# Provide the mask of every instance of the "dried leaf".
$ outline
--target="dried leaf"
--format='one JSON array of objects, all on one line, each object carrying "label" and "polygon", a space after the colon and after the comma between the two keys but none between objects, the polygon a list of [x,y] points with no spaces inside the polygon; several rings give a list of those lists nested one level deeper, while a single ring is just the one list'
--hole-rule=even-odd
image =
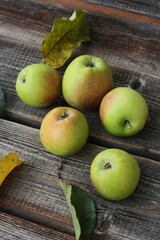
[{"label": "dried leaf", "polygon": [[44,59],[43,58],[43,63],[47,64],[55,68],[61,67],[68,59],[71,55],[74,49],[79,48],[82,42],[90,41],[90,34],[88,25],[86,19],[86,11],[82,10],[75,10],[72,15],[69,19],[65,18],[59,18],[54,21],[52,30],[44,39],[42,43],[41,51]]},{"label": "dried leaf", "polygon": [[11,171],[16,167],[22,164],[24,161],[19,159],[17,153],[15,152],[11,152],[9,153],[5,156],[0,159],[0,186],[1,186],[4,180]]},{"label": "dried leaf", "polygon": [[5,96],[0,86],[0,117],[3,116],[5,109],[6,105]]},{"label": "dried leaf", "polygon": [[95,206],[93,201],[85,191],[78,187],[73,185],[63,183],[59,178],[59,183],[65,194],[69,209],[71,213],[74,227],[75,230],[76,240],[85,240],[87,239],[89,234],[92,232],[95,225],[96,217],[95,211]]}]

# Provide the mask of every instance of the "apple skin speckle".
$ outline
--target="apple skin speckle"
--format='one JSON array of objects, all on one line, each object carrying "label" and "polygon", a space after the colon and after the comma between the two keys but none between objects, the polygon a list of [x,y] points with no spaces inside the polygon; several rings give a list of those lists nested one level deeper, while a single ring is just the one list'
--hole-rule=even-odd
[{"label": "apple skin speckle", "polygon": [[[92,162],[90,169],[90,175],[91,181],[96,190],[100,195],[109,200],[117,201],[118,200],[122,200],[132,195],[136,188],[139,182],[140,176],[140,168],[138,163],[136,159],[131,155],[125,151],[118,149],[112,148],[100,152],[94,159]],[[104,167],[107,163],[107,169]]]},{"label": "apple skin speckle", "polygon": [[119,87],[112,90],[104,96],[100,105],[99,111],[99,115],[102,123],[104,127],[107,131],[113,135],[117,136],[124,137],[132,136],[140,132],[144,127],[147,121],[148,115],[148,106],[143,96],[136,91],[130,88],[126,87]]},{"label": "apple skin speckle", "polygon": [[102,59],[98,57],[89,55],[81,55],[72,61],[69,65],[65,71],[62,81],[62,92],[65,99],[68,104],[73,107],[84,110],[98,110],[99,106],[104,95],[112,89],[113,85],[112,73],[110,68],[108,64]]},{"label": "apple skin speckle", "polygon": [[77,152],[86,144],[89,132],[89,126],[87,121],[84,115],[78,110],[74,109],[70,107],[56,107],[47,114],[44,118],[41,125],[40,132],[40,136],[41,142],[45,149],[52,153],[56,155],[65,156],[71,155]]},{"label": "apple skin speckle", "polygon": [[32,64],[22,69],[18,75],[16,83],[16,90],[19,97],[22,101],[30,106],[35,107],[45,107],[50,105],[56,101],[60,95],[61,93],[61,81],[59,73],[54,69],[51,67],[44,64]]}]

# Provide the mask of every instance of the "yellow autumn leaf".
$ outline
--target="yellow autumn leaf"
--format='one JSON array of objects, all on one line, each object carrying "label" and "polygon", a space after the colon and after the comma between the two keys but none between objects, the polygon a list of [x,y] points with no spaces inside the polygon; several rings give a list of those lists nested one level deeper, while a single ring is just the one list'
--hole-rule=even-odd
[{"label": "yellow autumn leaf", "polygon": [[90,32],[88,24],[86,18],[86,10],[76,9],[73,13],[70,18],[63,18],[65,17],[55,19],[53,23],[53,26],[51,32],[45,36],[42,43],[41,50],[43,57],[43,63],[51,66],[54,68],[58,68],[62,66],[71,56],[72,52],[76,49],[81,46],[81,43],[90,41]]},{"label": "yellow autumn leaf", "polygon": [[24,161],[19,159],[19,158],[16,152],[11,152],[9,153],[5,156],[0,159],[0,186],[1,186],[4,180],[11,171],[16,167],[22,164]]}]

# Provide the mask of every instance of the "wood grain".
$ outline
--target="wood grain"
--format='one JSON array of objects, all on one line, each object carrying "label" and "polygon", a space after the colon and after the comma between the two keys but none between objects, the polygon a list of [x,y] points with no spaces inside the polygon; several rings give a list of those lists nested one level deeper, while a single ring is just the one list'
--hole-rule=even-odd
[{"label": "wood grain", "polygon": [[[28,239],[70,239],[74,239],[74,228],[64,195],[57,182],[57,173],[59,172],[62,180],[79,186],[88,192],[96,203],[97,222],[93,233],[90,237],[91,240],[155,240],[160,239],[160,232],[159,228],[160,216],[160,163],[159,158],[160,152],[159,148],[160,142],[160,119],[159,115],[160,109],[160,88],[159,81],[160,71],[159,66],[160,52],[159,1],[155,0],[145,1],[123,1],[113,0],[109,1],[93,0],[80,1],[66,0],[28,0],[17,1],[13,0],[1,0],[0,17],[0,84],[6,96],[7,106],[4,119],[0,119],[0,157],[11,151],[16,151],[22,159],[26,160],[24,164],[14,169],[4,182],[0,189],[0,238],[5,240]],[[114,87],[123,86],[133,87],[145,97],[149,107],[149,117],[146,125],[142,132],[131,138],[119,138],[111,136],[103,127],[100,121],[98,112],[83,112],[87,118],[90,126],[90,133],[88,142],[84,148],[76,154],[62,159],[62,169],[57,171],[61,158],[51,154],[42,147],[39,137],[39,127],[44,116],[52,108],[61,105],[67,105],[62,96],[55,104],[47,108],[39,109],[32,108],[21,102],[16,93],[15,88],[16,79],[20,70],[27,65],[41,61],[42,57],[40,49],[43,38],[51,29],[53,20],[59,17],[69,17],[75,8],[87,9],[87,18],[91,31],[91,42],[78,49],[64,66],[58,70],[62,78],[67,66],[75,57],[84,54],[98,55],[108,62],[113,72]],[[123,149],[131,153],[139,162],[141,170],[141,177],[137,189],[131,197],[123,201],[114,202],[105,200],[98,195],[91,184],[89,174],[91,162],[98,152],[110,147],[115,147]]]},{"label": "wood grain", "polygon": [[[113,137],[107,133],[100,122],[98,113],[84,112],[90,124],[90,136],[89,141],[96,144],[100,144],[106,147],[120,147],[130,152],[159,160],[159,148],[160,134],[159,115],[156,113],[160,111],[159,80],[159,50],[160,46],[159,41],[160,34],[159,27],[155,24],[148,24],[144,23],[140,24],[134,21],[126,19],[118,18],[111,16],[103,16],[95,15],[90,12],[87,17],[92,33],[92,41],[88,44],[83,44],[81,48],[76,51],[70,60],[66,63],[64,67],[58,70],[62,78],[66,67],[72,59],[81,54],[87,54],[96,55],[106,60],[111,66],[113,73],[114,87],[132,85],[135,81],[139,87],[138,91],[145,97],[149,106],[149,119],[143,131],[135,137],[125,139]],[[6,118],[39,128],[41,122],[46,113],[52,108],[60,105],[60,98],[55,104],[48,108],[40,109],[34,109],[24,104],[19,100],[15,91],[15,84],[18,73],[24,67],[29,64],[41,61],[40,47],[44,35],[51,29],[51,25],[53,18],[65,16],[70,16],[67,8],[55,5],[49,6],[37,4],[31,1],[30,4],[23,2],[18,2],[12,1],[13,4],[3,1],[1,12],[1,17],[2,21],[1,28],[1,41],[2,51],[0,64],[1,74],[0,79],[2,87],[6,95],[7,103]],[[66,104],[62,99],[62,104]],[[101,39],[104,39],[102,44]],[[156,143],[154,139],[157,139]]]},{"label": "wood grain", "polygon": [[0,229],[1,227],[0,236],[1,240],[6,240],[10,239],[15,240],[19,239],[24,240],[54,240],[60,240],[64,239],[65,240],[71,240],[75,239],[75,238],[69,235],[53,230],[53,229],[38,225],[17,217],[4,213],[0,212]]},{"label": "wood grain", "polygon": [[87,0],[87,2],[89,2],[111,7],[120,9],[128,11],[134,12],[159,18],[160,16],[160,9],[159,0],[149,0],[145,1],[141,0],[136,1],[132,0],[112,0],[108,1],[100,0]]},{"label": "wood grain", "polygon": [[[54,4],[60,4],[67,7],[71,8],[78,8],[85,9],[91,12],[93,12],[97,14],[110,15],[128,19],[128,20],[131,19],[135,21],[150,23],[155,23],[159,24],[160,21],[159,16],[159,3],[157,0],[155,3],[151,3],[149,0],[149,4],[147,4],[142,1],[137,2],[129,1],[119,1],[119,3],[113,0],[114,1],[105,1],[95,0],[81,1],[65,0],[65,2],[62,0],[39,0],[40,3],[49,4],[52,6]],[[139,14],[143,12],[143,15]]]},{"label": "wood grain", "polygon": [[[91,42],[88,44],[83,44],[82,48],[78,50],[74,56],[81,54],[88,54],[97,55],[104,58],[111,66],[117,66],[159,77],[159,51],[160,47],[159,40],[160,34],[159,29],[159,25],[151,23],[141,23],[120,17],[112,16],[96,15],[91,12],[88,12],[87,18],[91,31]],[[39,62],[42,57],[40,51],[41,44],[44,36],[51,30],[53,20],[58,17],[70,17],[74,9],[63,8],[59,5],[53,4],[48,6],[37,4],[31,1],[30,4],[25,4],[24,0],[17,3],[13,1],[11,6],[3,0],[2,8],[0,13],[2,21],[1,28],[2,53],[3,53],[1,61],[2,64],[15,66],[20,69],[30,63]],[[19,13],[18,9],[22,9]]]},{"label": "wood grain", "polygon": [[[24,164],[15,169],[7,178],[1,187],[0,196],[0,210],[7,212],[36,223],[45,226],[73,235],[74,233],[70,214],[67,207],[65,198],[57,182],[57,169],[60,159],[44,150],[39,139],[39,130],[29,127],[0,119],[0,156],[4,155],[10,151],[14,151],[18,152],[20,158],[27,160]],[[159,230],[160,210],[159,206],[160,192],[160,163],[156,162],[151,159],[135,156],[139,162],[141,169],[141,178],[138,186],[134,194],[129,198],[123,201],[113,202],[105,200],[98,195],[91,185],[89,174],[90,165],[96,154],[105,149],[88,143],[80,152],[72,156],[63,159],[63,166],[60,172],[61,177],[63,181],[77,185],[87,191],[94,200],[96,204],[97,214],[97,224],[92,239],[98,239],[103,233],[103,239],[108,236],[108,239],[158,239]]]}]

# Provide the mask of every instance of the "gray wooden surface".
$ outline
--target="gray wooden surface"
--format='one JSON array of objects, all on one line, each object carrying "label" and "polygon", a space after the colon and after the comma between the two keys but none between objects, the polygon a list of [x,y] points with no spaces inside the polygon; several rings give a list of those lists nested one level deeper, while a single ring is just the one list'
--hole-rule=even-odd
[{"label": "gray wooden surface", "polygon": [[[87,145],[78,153],[72,156],[63,158],[63,166],[60,171],[62,179],[69,183],[76,184],[88,192],[95,202],[97,214],[97,223],[93,233],[89,239],[94,240],[102,239],[131,240],[155,240],[160,239],[160,231],[159,227],[160,217],[160,117],[160,33],[160,1],[155,1],[96,1],[80,1],[24,0],[20,1],[12,0],[0,0],[0,85],[6,94],[7,106],[4,118],[0,120],[0,157],[11,151],[16,151],[22,159],[26,159],[25,163],[14,170],[7,178],[0,189],[0,239],[4,240],[29,239],[37,240],[58,239],[75,239],[73,226],[70,214],[62,191],[57,183],[57,168],[61,158],[48,153],[42,146],[39,137],[39,127],[44,116],[52,108],[61,104],[66,105],[62,97],[53,106],[42,109],[34,109],[21,102],[15,91],[15,84],[17,75],[22,68],[29,64],[41,61],[40,47],[43,37],[51,30],[53,19],[64,16],[69,17],[75,8],[82,8],[88,11],[87,18],[91,31],[91,42],[83,45],[59,71],[62,77],[67,64],[77,56],[83,54],[96,55],[106,60],[112,68],[115,87],[130,85],[139,91],[146,99],[149,106],[149,119],[143,131],[136,136],[124,139],[115,137],[106,132],[100,122],[97,112],[83,112],[89,121],[90,129],[90,134]],[[105,200],[98,195],[92,186],[89,177],[90,164],[97,153],[109,147],[117,147],[125,150],[133,154],[140,164],[141,170],[141,177],[140,182],[134,194],[129,198],[123,201],[114,202]]]}]

